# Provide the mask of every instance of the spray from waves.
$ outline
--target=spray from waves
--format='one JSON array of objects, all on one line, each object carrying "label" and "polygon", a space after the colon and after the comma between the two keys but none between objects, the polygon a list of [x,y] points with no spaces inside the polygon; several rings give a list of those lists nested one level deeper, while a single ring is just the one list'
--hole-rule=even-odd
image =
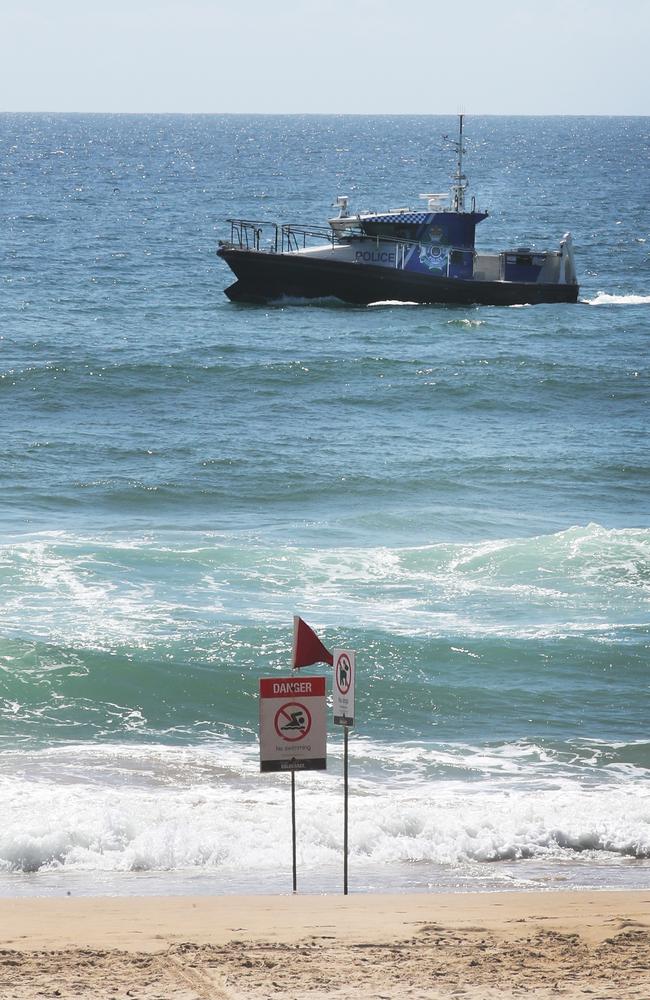
[{"label": "spray from waves", "polygon": [[[0,837],[0,871],[17,872],[64,870],[94,872],[177,871],[258,872],[261,877],[286,863],[289,823],[286,776],[261,777],[254,773],[251,752],[239,757],[222,746],[211,752],[157,747],[69,748],[64,752],[24,756],[17,772],[0,775],[5,811]],[[536,789],[490,777],[475,786],[459,781],[401,783],[388,774],[354,782],[350,851],[356,860],[377,866],[429,863],[456,867],[510,860],[561,859],[591,851],[594,865],[614,857],[650,859],[650,793],[642,776],[633,781],[603,780],[591,787],[561,774]],[[341,851],[340,781],[336,774],[313,775],[300,789],[301,864],[311,868],[336,863]]]},{"label": "spray from waves", "polygon": [[650,296],[634,294],[621,295],[611,294],[599,291],[594,299],[588,299],[580,300],[585,304],[596,306],[619,305],[645,305],[650,304]]}]

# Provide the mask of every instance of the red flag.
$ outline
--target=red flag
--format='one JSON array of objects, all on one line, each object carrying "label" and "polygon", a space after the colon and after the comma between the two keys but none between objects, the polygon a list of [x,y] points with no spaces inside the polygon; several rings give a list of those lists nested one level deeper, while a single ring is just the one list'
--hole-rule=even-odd
[{"label": "red flag", "polygon": [[298,616],[294,616],[294,635],[292,665],[292,669],[297,669],[321,662],[333,665],[333,656],[322,643],[311,627]]}]

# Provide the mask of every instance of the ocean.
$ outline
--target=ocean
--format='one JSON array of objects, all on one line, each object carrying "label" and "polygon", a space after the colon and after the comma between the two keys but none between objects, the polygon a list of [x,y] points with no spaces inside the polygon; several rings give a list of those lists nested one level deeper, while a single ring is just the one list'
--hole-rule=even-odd
[{"label": "ocean", "polygon": [[[0,895],[284,892],[291,891],[290,777],[259,772],[258,679],[290,673],[293,614],[300,614],[328,645],[357,652],[357,721],[350,737],[350,892],[650,886],[649,716],[650,470],[648,432],[650,301],[650,118],[466,118],[468,190],[491,215],[477,230],[478,248],[557,247],[564,232],[572,231],[581,290],[578,304],[505,308],[285,302],[268,306],[233,305],[222,293],[233,277],[214,252],[231,216],[323,225],[336,195],[349,194],[353,211],[418,203],[419,192],[447,189],[455,163],[444,135],[455,131],[454,117],[81,115],[0,115],[0,456]],[[330,724],[328,770],[297,775],[298,887],[303,892],[341,892],[343,823],[341,730]]]}]

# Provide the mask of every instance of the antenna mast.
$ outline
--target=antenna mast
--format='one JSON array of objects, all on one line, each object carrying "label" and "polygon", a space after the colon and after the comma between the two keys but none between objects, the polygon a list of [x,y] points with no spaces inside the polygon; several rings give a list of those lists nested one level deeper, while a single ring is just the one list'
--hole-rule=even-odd
[{"label": "antenna mast", "polygon": [[454,183],[452,187],[452,199],[454,210],[458,212],[464,212],[465,208],[465,191],[467,187],[467,179],[463,172],[463,154],[465,151],[463,145],[463,125],[464,113],[459,114],[459,138],[454,144],[456,148],[457,156],[457,170],[454,178]]}]

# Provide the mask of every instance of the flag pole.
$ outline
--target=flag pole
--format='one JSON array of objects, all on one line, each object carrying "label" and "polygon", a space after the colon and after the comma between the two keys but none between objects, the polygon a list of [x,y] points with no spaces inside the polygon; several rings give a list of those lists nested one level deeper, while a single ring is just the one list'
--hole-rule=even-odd
[{"label": "flag pole", "polygon": [[295,792],[295,771],[291,770],[291,804],[292,826],[292,865],[293,887],[293,893],[297,893],[297,874],[296,851],[296,815]]},{"label": "flag pole", "polygon": [[[292,833],[292,890],[295,895],[297,892],[297,868],[296,845],[297,841],[296,828],[295,780],[295,770],[291,769],[291,811]],[[298,618],[294,615],[293,626],[292,672],[296,671],[296,655],[298,636]]]},{"label": "flag pole", "polygon": [[[312,628],[299,615],[294,615],[293,624],[292,672],[316,663],[326,663],[333,667],[333,655],[323,644]],[[295,777],[292,769],[292,827],[293,849],[293,892],[297,892],[296,879],[296,836],[295,813]],[[345,891],[347,895],[347,775],[346,777],[346,792],[345,847],[346,856],[345,863]],[[346,769],[347,773],[347,731],[346,733]]]}]

